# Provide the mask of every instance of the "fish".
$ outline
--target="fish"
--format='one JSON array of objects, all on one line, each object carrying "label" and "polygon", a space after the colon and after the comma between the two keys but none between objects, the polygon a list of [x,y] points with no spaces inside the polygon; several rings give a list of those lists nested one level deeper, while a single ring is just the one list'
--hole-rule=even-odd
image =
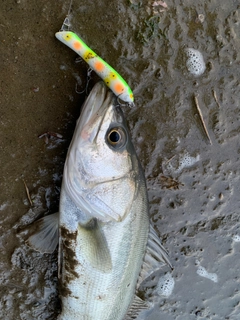
[{"label": "fish", "polygon": [[146,184],[143,170],[133,145],[123,112],[117,101],[116,97],[101,80],[94,86],[84,104],[74,132],[65,162],[61,189],[59,214],[49,215],[39,220],[39,231],[28,239],[28,244],[40,252],[52,252],[56,247],[56,236],[58,240],[58,273],[60,285],[59,289],[62,308],[57,320],[123,320],[135,318],[141,310],[149,308],[149,304],[138,297],[137,291],[142,282],[155,271],[166,264],[172,267],[167,253],[150,222],[149,215],[149,208]]},{"label": "fish", "polygon": [[131,89],[127,83],[117,71],[112,68],[109,64],[96,54],[93,50],[88,47],[85,43],[77,34],[72,31],[65,30],[61,30],[55,34],[56,38],[63,43],[73,50],[87,62],[91,69],[95,71],[98,75],[98,76],[102,78],[105,83],[114,93],[117,96],[123,101],[127,103],[132,106],[134,105],[134,98],[133,93]]}]

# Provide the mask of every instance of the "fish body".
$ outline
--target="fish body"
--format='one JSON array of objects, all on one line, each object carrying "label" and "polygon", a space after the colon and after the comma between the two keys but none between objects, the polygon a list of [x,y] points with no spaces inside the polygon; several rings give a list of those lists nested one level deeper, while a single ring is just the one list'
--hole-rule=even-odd
[{"label": "fish body", "polygon": [[61,30],[55,34],[56,38],[76,52],[80,56],[88,63],[92,70],[94,70],[98,75],[98,76],[102,78],[105,83],[114,93],[117,96],[122,100],[130,104],[133,104],[134,99],[132,91],[127,83],[116,70],[115,70],[106,62],[100,57],[91,49],[90,49],[78,35],[71,31]]},{"label": "fish body", "polygon": [[134,298],[137,282],[140,272],[147,244],[149,229],[148,204],[144,176],[132,144],[121,109],[116,104],[116,100],[113,94],[107,90],[103,83],[97,83],[86,102],[78,122],[65,164],[60,204],[60,238],[61,266],[60,274],[63,290],[61,294],[62,306],[62,313],[58,319],[65,320],[79,319],[84,320],[122,320],[126,314],[129,306]]},{"label": "fish body", "polygon": [[116,97],[106,86],[103,82],[99,82],[94,87],[87,99],[77,122],[75,131],[67,155],[64,170],[60,200],[60,212],[43,218],[38,221],[39,232],[28,239],[28,244],[42,252],[52,252],[56,246],[55,238],[59,236],[58,268],[60,287],[60,294],[62,310],[57,320],[122,320],[136,317],[137,313],[148,306],[136,294],[137,289],[142,281],[148,277],[152,272],[166,263],[170,265],[167,255],[149,221],[147,191],[143,172],[130,138],[129,132],[121,108],[117,105]]}]

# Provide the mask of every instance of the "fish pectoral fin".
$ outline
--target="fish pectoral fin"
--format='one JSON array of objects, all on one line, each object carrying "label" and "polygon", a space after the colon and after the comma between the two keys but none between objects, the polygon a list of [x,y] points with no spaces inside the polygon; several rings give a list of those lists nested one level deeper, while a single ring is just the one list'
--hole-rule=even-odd
[{"label": "fish pectoral fin", "polygon": [[160,240],[153,227],[150,224],[150,230],[147,245],[146,252],[144,258],[141,272],[138,279],[137,288],[139,288],[139,287],[143,281],[149,277],[153,272],[155,272],[160,269],[163,265],[167,264],[168,265],[173,269],[172,265],[168,257],[168,254],[166,250],[161,243]]},{"label": "fish pectoral fin", "polygon": [[93,194],[90,196],[91,202],[92,209],[91,214],[94,218],[100,219],[98,220],[106,222],[113,221],[121,221],[121,216],[117,213],[105,202],[100,197]]},{"label": "fish pectoral fin", "polygon": [[131,320],[136,319],[136,318],[141,311],[148,309],[150,309],[151,305],[149,302],[146,302],[144,301],[136,295],[135,295],[134,299],[128,310],[128,311],[124,319],[125,320]]},{"label": "fish pectoral fin", "polygon": [[44,217],[38,220],[33,224],[37,231],[26,240],[26,244],[31,247],[35,250],[40,252],[43,253],[53,253],[56,248],[58,244],[59,238],[59,214],[58,212]]},{"label": "fish pectoral fin", "polygon": [[81,243],[81,253],[84,258],[93,268],[97,269],[102,272],[107,273],[112,270],[112,264],[111,257],[107,242],[104,234],[100,228],[96,219],[93,219],[92,222],[91,227],[81,226],[79,223],[78,231],[79,243]]},{"label": "fish pectoral fin", "polygon": [[[135,197],[136,189],[137,191],[135,177],[131,172],[130,177],[128,173],[126,175],[120,178],[114,180],[106,181],[103,183],[96,184],[93,189],[89,192],[87,196],[87,200],[90,204],[92,209],[91,215],[100,220],[104,222],[114,221],[118,222],[123,220],[129,212]],[[118,196],[116,196],[116,191],[113,190],[118,190]]]}]

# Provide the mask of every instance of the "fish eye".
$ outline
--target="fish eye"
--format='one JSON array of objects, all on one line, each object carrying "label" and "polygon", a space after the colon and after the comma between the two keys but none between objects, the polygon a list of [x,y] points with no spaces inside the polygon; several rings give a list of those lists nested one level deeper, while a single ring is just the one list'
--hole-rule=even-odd
[{"label": "fish eye", "polygon": [[109,133],[108,137],[109,141],[114,144],[114,143],[118,143],[121,138],[121,135],[119,134],[120,133],[114,130],[113,130]]},{"label": "fish eye", "polygon": [[107,142],[110,146],[111,147],[115,149],[118,149],[125,145],[127,138],[126,133],[124,129],[120,127],[114,127],[116,128],[111,128],[107,133],[106,138]]}]

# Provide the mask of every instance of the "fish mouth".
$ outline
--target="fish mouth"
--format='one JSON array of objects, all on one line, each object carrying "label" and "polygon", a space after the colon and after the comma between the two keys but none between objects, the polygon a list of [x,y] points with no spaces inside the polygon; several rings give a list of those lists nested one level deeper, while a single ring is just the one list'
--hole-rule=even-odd
[{"label": "fish mouth", "polygon": [[[79,125],[87,123],[92,116],[98,112],[101,107],[102,106],[106,96],[107,90],[107,89],[103,82],[98,82],[94,87],[91,92],[91,93],[84,104],[81,112]],[[91,106],[91,108],[88,107]]]},{"label": "fish mouth", "polygon": [[114,105],[115,99],[113,93],[108,90],[104,82],[100,81],[94,87],[91,92],[91,93],[85,102],[82,109],[81,114],[77,123],[76,129],[80,131],[77,136],[81,138],[82,142],[86,141],[93,142],[98,133],[107,110],[111,104]]}]

